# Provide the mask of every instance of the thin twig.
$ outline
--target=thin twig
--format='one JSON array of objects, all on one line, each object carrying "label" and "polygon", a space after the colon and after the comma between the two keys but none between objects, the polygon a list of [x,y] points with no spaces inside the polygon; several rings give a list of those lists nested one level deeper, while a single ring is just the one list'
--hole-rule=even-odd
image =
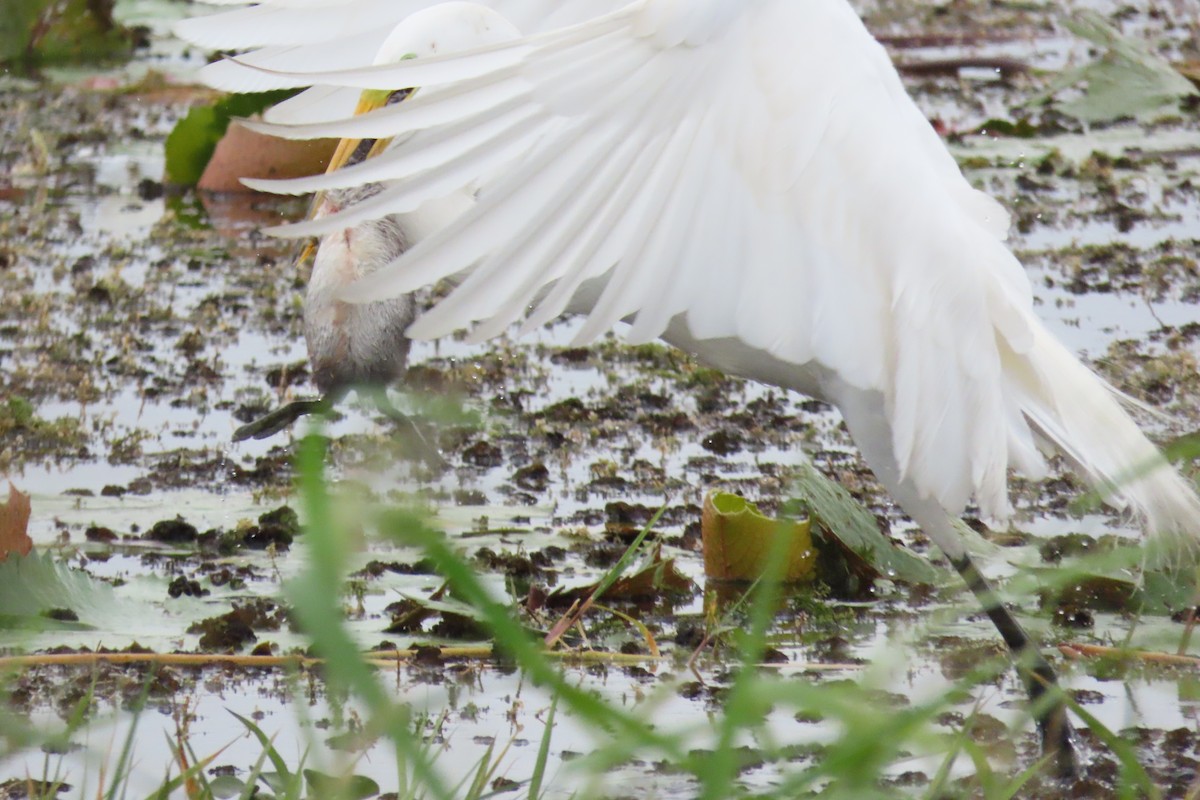
[{"label": "thin twig", "polygon": [[[257,668],[320,666],[325,663],[324,659],[295,656],[264,656],[217,654],[147,653],[53,653],[0,657],[0,670],[26,668],[40,666],[94,666],[102,663],[117,664],[154,664],[187,667],[234,667]],[[563,661],[605,661],[613,663],[634,663],[663,660],[656,656],[590,651],[555,650],[543,653],[547,657]],[[385,667],[392,666],[399,661],[408,661],[428,651],[423,647],[421,652],[415,650],[372,651],[362,655],[368,664]],[[438,655],[445,659],[488,659],[494,657],[494,649],[489,645],[438,648]]]},{"label": "thin twig", "polygon": [[1059,646],[1059,650],[1068,658],[1076,659],[1084,657],[1112,657],[1135,660],[1152,664],[1200,667],[1200,657],[1191,656],[1160,652],[1135,650],[1097,645],[1077,644],[1064,644]]}]

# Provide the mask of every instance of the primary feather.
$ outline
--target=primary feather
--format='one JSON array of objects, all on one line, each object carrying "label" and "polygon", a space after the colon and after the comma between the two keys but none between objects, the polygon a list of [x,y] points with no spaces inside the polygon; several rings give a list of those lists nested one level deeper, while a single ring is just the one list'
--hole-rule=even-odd
[{"label": "primary feather", "polygon": [[[819,396],[837,404],[873,469],[907,510],[951,556],[963,547],[945,519],[975,498],[984,514],[999,519],[1010,513],[1006,473],[1011,466],[1036,474],[1044,469],[1040,448],[1049,444],[1064,452],[1093,484],[1134,511],[1163,545],[1163,562],[1195,559],[1200,501],[1129,418],[1109,388],[1057,342],[1034,315],[1028,278],[1003,243],[1009,217],[995,201],[972,188],[904,89],[887,55],[844,0],[652,0],[541,4],[493,1],[532,36],[455,55],[382,66],[340,63],[336,68],[282,69],[285,54],[269,50],[236,67],[247,81],[357,89],[420,86],[416,100],[353,120],[320,117],[318,124],[261,124],[263,131],[299,138],[334,134],[400,136],[390,153],[338,175],[294,182],[256,181],[256,187],[289,192],[383,180],[389,188],[342,213],[345,224],[415,209],[423,202],[456,191],[478,192],[472,209],[345,291],[349,300],[398,295],[469,269],[456,291],[409,327],[409,336],[431,337],[474,325],[479,336],[492,336],[517,320],[536,325],[570,308],[588,315],[578,339],[587,342],[620,320],[630,320],[635,341],[661,336],[732,372]],[[253,13],[288,15],[288,26],[257,45],[315,41],[315,20],[329,9],[293,0],[277,0]],[[320,220],[294,227],[297,236],[326,232],[335,222]],[[350,13],[336,36],[360,35]],[[374,9],[376,0],[358,0],[347,8]],[[388,5],[401,17],[413,3]]]}]

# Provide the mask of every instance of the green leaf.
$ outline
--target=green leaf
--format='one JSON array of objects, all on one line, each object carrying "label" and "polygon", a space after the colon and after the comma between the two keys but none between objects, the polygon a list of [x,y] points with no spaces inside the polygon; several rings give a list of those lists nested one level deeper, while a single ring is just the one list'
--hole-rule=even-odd
[{"label": "green leaf", "polygon": [[199,181],[220,140],[225,134],[231,121],[240,117],[250,117],[294,95],[297,90],[280,90],[268,92],[239,94],[224,97],[211,105],[193,107],[184,118],[179,121],[168,136],[165,147],[167,183],[192,187]]},{"label": "green leaf", "polygon": [[826,477],[809,462],[801,466],[795,488],[797,497],[820,528],[830,534],[888,578],[914,583],[937,584],[950,581],[950,574],[944,569],[936,567],[927,560],[893,543],[880,532],[874,516],[839,485]]},{"label": "green leaf", "polygon": [[1190,580],[1176,573],[1151,570],[1147,570],[1143,575],[1135,596],[1135,608],[1144,614],[1169,615],[1186,608],[1194,602],[1196,589],[1194,579]]},{"label": "green leaf", "polygon": [[192,107],[185,117],[178,122],[168,136],[165,146],[166,162],[166,180],[172,184],[191,186],[198,182],[219,141],[230,123],[228,117],[222,119],[217,113],[214,106]]},{"label": "green leaf", "polygon": [[1084,87],[1082,98],[1057,103],[1061,111],[1082,121],[1090,123],[1114,120],[1123,117],[1145,117],[1178,104],[1181,99],[1198,93],[1196,87],[1170,64],[1143,44],[1125,37],[1099,14],[1093,11],[1076,12],[1065,24],[1072,32],[1098,46],[1102,51],[1101,57],[1085,66],[1065,72],[1048,91],[1033,102],[1044,102],[1070,87]]},{"label": "green leaf", "polygon": [[373,780],[365,776],[355,775],[344,777],[333,776],[306,768],[303,772],[314,797],[337,797],[343,800],[364,800],[379,794],[381,790],[379,785]]},{"label": "green leaf", "polygon": [[1095,552],[1072,558],[1052,567],[1013,564],[1018,570],[1007,582],[1004,590],[1006,595],[1015,598],[1037,596],[1068,604],[1104,611],[1155,616],[1171,615],[1193,604],[1196,590],[1196,575],[1169,570],[1144,568],[1146,549],[1145,544],[1130,544],[1102,548]]},{"label": "green leaf", "polygon": [[[105,627],[115,618],[128,611],[120,609],[123,604],[114,594],[111,586],[44,554],[35,552],[23,557],[11,557],[0,564],[0,607],[5,613],[0,627],[57,628]],[[59,622],[46,618],[47,612],[69,610],[78,617],[78,622]]]}]

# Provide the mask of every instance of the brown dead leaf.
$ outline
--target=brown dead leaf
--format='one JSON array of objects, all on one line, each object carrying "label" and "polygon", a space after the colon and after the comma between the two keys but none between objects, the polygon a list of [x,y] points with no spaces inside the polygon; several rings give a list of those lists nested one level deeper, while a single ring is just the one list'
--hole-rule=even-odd
[{"label": "brown dead leaf", "polygon": [[10,490],[7,502],[0,504],[0,561],[6,560],[9,554],[14,553],[23,556],[31,551],[33,544],[27,533],[28,524],[31,516],[30,496],[20,491],[10,482]]},{"label": "brown dead leaf", "polygon": [[[677,569],[674,559],[661,559],[661,553],[657,552],[651,562],[634,574],[619,578],[604,593],[605,598],[613,600],[637,600],[657,597],[665,593],[674,593],[690,591],[693,585],[691,580]],[[550,608],[561,608],[592,598],[598,587],[598,582],[581,587],[558,589],[545,599],[545,605]]]},{"label": "brown dead leaf", "polygon": [[1175,65],[1176,69],[1200,89],[1200,60],[1191,60],[1186,62],[1180,63]]},{"label": "brown dead leaf", "polygon": [[250,192],[241,182],[240,178],[261,178],[280,179],[301,177],[323,172],[337,144],[337,140],[325,139],[307,141],[293,141],[260,134],[233,121],[219,143],[198,184],[198,188],[213,192]]}]

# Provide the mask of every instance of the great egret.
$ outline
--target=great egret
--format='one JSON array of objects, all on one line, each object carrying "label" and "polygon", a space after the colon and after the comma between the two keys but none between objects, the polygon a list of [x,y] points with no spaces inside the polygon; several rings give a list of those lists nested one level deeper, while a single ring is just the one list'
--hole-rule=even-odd
[{"label": "great egret", "polygon": [[[413,297],[406,293],[369,303],[345,303],[339,294],[357,280],[392,261],[412,244],[443,228],[474,203],[471,194],[463,189],[431,200],[414,212],[389,214],[344,228],[336,226],[317,245],[304,306],[305,335],[314,382],[323,395],[318,399],[296,400],[237,429],[234,440],[269,437],[305,414],[328,409],[352,389],[368,393],[380,410],[415,433],[426,461],[441,461],[434,448],[426,444],[417,427],[388,401],[385,387],[404,375],[410,343],[404,332],[414,322],[417,310]],[[409,57],[424,57],[519,38],[519,31],[495,12],[464,7],[451,10],[436,8],[410,16],[376,48],[373,64],[390,64]],[[352,207],[380,193],[384,186],[374,182],[359,186],[334,188],[319,194],[314,203],[312,220],[334,217],[343,209]],[[386,142],[343,139],[332,159],[326,174],[360,163],[386,149]],[[364,93],[351,113],[362,114],[405,100],[408,90]],[[321,103],[328,104],[332,98],[324,96]]]},{"label": "great egret", "polygon": [[[392,214],[421,214],[431,202],[465,193],[475,204],[387,264],[338,291],[340,301],[367,302],[401,295],[448,276],[458,276],[458,289],[406,329],[412,338],[434,337],[475,324],[473,338],[486,339],[524,317],[523,331],[573,309],[588,315],[576,340],[585,344],[620,320],[630,321],[633,342],[662,338],[727,371],[833,402],[878,479],[960,571],[1021,661],[1028,690],[1036,701],[1056,678],[1017,623],[990,593],[951,522],[973,497],[984,516],[1003,520],[1010,512],[1007,469],[1043,476],[1043,449],[1061,452],[1106,498],[1136,514],[1149,535],[1147,562],[1157,566],[1194,565],[1200,539],[1200,500],[1123,411],[1121,398],[1059,343],[1033,313],[1029,281],[1003,242],[1010,218],[995,201],[972,188],[904,88],[887,55],[845,0],[494,0],[485,6],[451,2],[413,18],[428,0],[265,0],[252,8],[187,22],[180,33],[209,47],[261,49],[206,68],[206,80],[230,90],[314,86],[252,127],[280,136],[393,140],[385,153],[308,180],[246,182],[271,192],[298,193],[383,184],[379,191],[340,212],[273,231],[284,236],[325,236]],[[371,65],[372,45],[417,25],[427,37],[496,17],[506,13],[528,38],[472,43],[469,51]],[[1072,769],[1070,729],[1061,703],[1051,703],[1038,719],[1045,747],[1059,751],[1062,768]],[[407,102],[352,116],[355,99],[420,86]]]}]

